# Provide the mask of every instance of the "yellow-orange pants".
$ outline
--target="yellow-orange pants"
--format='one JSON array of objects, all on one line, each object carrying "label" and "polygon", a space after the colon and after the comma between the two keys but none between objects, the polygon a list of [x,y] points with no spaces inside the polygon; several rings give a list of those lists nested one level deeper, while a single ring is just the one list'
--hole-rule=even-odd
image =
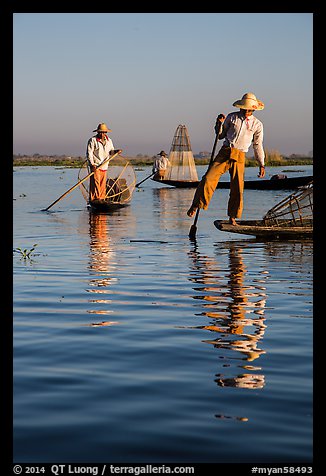
[{"label": "yellow-orange pants", "polygon": [[161,169],[157,170],[153,178],[157,180],[161,180],[164,179],[165,175],[165,169]]},{"label": "yellow-orange pants", "polygon": [[106,177],[107,171],[105,170],[96,169],[94,173],[90,178],[89,196],[89,200],[91,201],[97,199],[105,199],[106,197]]},{"label": "yellow-orange pants", "polygon": [[207,209],[220,178],[226,171],[229,171],[230,177],[230,190],[227,213],[230,218],[241,218],[243,207],[244,174],[245,164],[245,153],[237,149],[223,146],[220,150],[206,173],[202,178],[196,189],[192,204],[193,207]]}]

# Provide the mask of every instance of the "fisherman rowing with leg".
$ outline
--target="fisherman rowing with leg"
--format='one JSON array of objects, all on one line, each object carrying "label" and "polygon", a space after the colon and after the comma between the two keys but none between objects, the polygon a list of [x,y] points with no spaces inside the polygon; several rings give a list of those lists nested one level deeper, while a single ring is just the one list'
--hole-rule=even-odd
[{"label": "fisherman rowing with leg", "polygon": [[254,155],[259,164],[259,178],[263,178],[265,175],[264,161],[265,157],[263,146],[263,123],[252,114],[256,111],[264,109],[264,103],[258,100],[253,93],[245,93],[241,100],[234,101],[233,106],[238,107],[240,111],[229,113],[226,117],[222,114],[218,115],[218,119],[223,125],[222,130],[217,139],[224,139],[223,145],[205,174],[198,185],[193,199],[192,204],[187,213],[188,217],[193,217],[198,208],[207,209],[220,178],[227,171],[229,171],[230,177],[230,192],[227,211],[230,224],[236,225],[236,219],[241,218],[243,207],[244,173],[245,165],[245,155],[252,143]]}]

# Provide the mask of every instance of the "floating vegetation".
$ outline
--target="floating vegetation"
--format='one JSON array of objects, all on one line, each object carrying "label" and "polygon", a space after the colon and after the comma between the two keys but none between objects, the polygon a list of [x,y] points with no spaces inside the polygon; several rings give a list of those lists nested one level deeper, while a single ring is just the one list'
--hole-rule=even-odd
[{"label": "floating vegetation", "polygon": [[22,248],[18,247],[13,250],[14,253],[18,253],[21,255],[21,259],[26,260],[30,260],[32,255],[33,254],[35,249],[38,245],[36,244],[35,243],[31,249],[27,249],[27,248],[23,250]]}]

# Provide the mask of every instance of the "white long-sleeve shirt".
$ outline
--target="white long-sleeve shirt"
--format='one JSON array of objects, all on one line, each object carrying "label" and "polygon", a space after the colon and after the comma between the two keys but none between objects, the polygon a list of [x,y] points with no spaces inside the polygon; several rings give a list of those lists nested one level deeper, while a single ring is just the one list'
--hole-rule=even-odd
[{"label": "white long-sleeve shirt", "polygon": [[262,165],[264,165],[265,154],[263,147],[263,126],[262,122],[252,115],[246,118],[242,112],[238,111],[227,115],[223,123],[223,129],[219,137],[221,139],[225,138],[223,145],[236,148],[246,153],[251,145],[253,145],[254,155],[257,161]]},{"label": "white long-sleeve shirt", "polygon": [[[96,166],[100,165],[103,161],[109,157],[111,150],[114,150],[113,141],[106,135],[106,140],[104,145],[96,136],[94,136],[88,140],[87,147],[86,156],[88,160],[90,165],[94,165]],[[105,163],[99,170],[107,170],[108,166],[108,163]]]},{"label": "white long-sleeve shirt", "polygon": [[153,172],[157,172],[159,170],[164,170],[168,167],[169,163],[169,159],[167,157],[163,156],[157,155],[154,162],[152,169]]}]

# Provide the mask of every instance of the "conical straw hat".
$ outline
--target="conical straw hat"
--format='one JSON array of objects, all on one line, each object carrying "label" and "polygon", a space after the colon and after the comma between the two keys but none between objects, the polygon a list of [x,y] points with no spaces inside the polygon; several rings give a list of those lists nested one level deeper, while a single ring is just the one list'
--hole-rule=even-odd
[{"label": "conical straw hat", "polygon": [[111,132],[110,128],[109,130],[105,123],[100,123],[97,128],[98,129],[93,130],[93,132]]},{"label": "conical straw hat", "polygon": [[255,95],[252,93],[247,93],[245,94],[244,94],[241,100],[238,100],[233,103],[233,106],[237,107],[241,109],[247,109],[260,110],[264,109],[264,103],[257,99]]}]

